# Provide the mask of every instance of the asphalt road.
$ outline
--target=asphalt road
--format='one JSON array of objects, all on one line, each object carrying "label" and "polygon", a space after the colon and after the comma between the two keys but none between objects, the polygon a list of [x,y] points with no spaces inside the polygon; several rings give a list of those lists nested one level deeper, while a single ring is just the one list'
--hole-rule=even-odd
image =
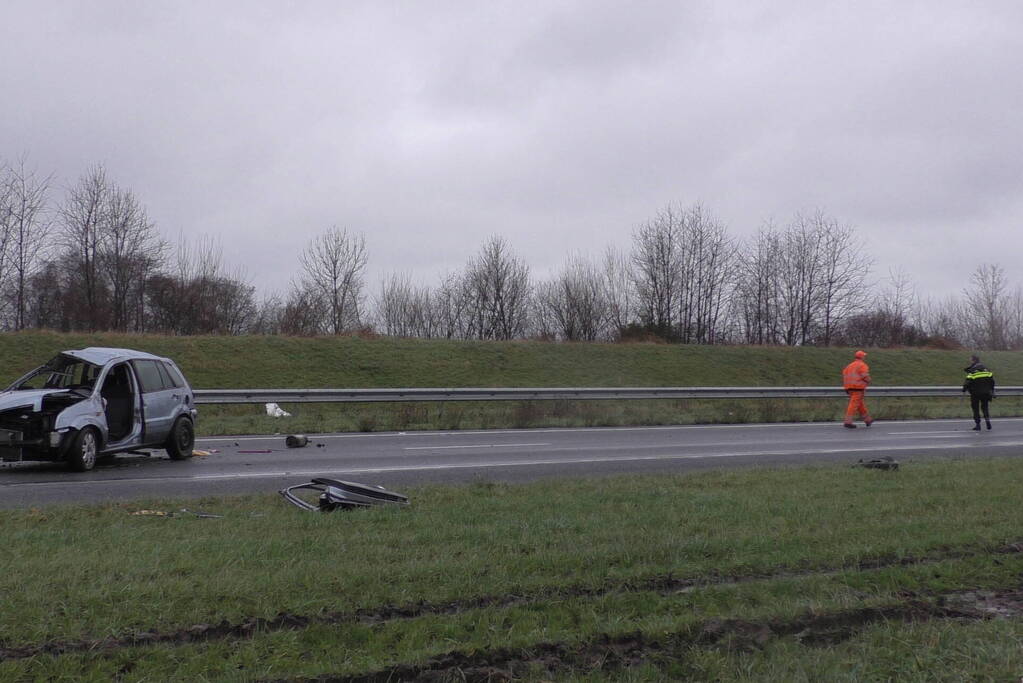
[{"label": "asphalt road", "polygon": [[160,450],[147,455],[120,455],[86,473],[74,473],[55,463],[0,463],[0,508],[23,508],[68,503],[116,501],[162,497],[194,497],[274,491],[321,476],[382,485],[395,490],[415,484],[484,481],[522,482],[545,477],[603,476],[624,473],[678,473],[704,468],[799,465],[828,462],[849,463],[888,455],[904,463],[924,459],[1023,455],[1023,418],[995,420],[993,431],[973,432],[971,420],[944,420],[877,422],[870,428],[844,429],[838,424],[796,424],[547,429],[313,435],[304,448],[286,448],[285,435],[203,438],[195,446],[210,454],[173,462]]}]

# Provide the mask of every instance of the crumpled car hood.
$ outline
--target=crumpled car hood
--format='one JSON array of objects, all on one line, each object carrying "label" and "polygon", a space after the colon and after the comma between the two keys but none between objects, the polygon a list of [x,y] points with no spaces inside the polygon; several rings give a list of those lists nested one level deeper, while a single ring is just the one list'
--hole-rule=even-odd
[{"label": "crumpled car hood", "polygon": [[0,411],[22,408],[29,408],[34,411],[40,411],[42,406],[42,401],[45,397],[50,395],[67,393],[67,389],[43,389],[41,390],[31,390],[9,391],[0,392]]}]

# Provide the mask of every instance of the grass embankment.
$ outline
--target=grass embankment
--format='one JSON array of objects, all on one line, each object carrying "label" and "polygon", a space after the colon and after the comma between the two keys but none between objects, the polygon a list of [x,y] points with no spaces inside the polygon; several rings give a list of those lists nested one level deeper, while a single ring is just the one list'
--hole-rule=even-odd
[{"label": "grass embankment", "polygon": [[[694,475],[410,489],[411,507],[322,514],[299,511],[270,496],[0,512],[0,596],[0,680],[297,680],[366,681],[401,680],[679,680],[1014,680],[1023,670],[1020,574],[1023,569],[1023,507],[1018,504],[1021,459],[911,463],[894,472],[837,467],[709,472]],[[218,518],[137,516],[138,508],[176,509],[180,505],[222,515]]]},{"label": "grass embankment", "polygon": [[[690,346],[651,344],[563,344],[539,342],[476,342],[398,339],[254,337],[180,337],[26,332],[0,335],[0,382],[7,382],[61,350],[94,345],[134,347],[176,359],[196,388],[472,387],[635,386],[834,386],[840,381],[840,370],[851,358],[851,349]],[[231,434],[276,431],[307,432],[557,426],[581,426],[838,420],[844,408],[844,400],[815,401],[790,400],[456,402],[432,403],[284,405],[294,416],[285,421],[266,418],[262,405],[203,407],[199,428],[202,434]],[[968,355],[964,351],[912,350],[871,350],[869,360],[876,385],[958,385]],[[964,416],[970,410],[960,395],[945,400],[868,399],[874,414],[887,419]],[[1023,385],[1023,353],[993,352],[983,355],[1002,385]],[[1023,401],[1003,397],[994,405],[997,415],[1023,415]]]}]

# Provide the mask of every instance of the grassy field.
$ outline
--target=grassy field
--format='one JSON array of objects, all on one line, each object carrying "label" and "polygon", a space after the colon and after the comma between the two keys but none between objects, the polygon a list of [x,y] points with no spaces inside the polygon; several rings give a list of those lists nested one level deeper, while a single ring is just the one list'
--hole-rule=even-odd
[{"label": "grassy field", "polygon": [[[0,334],[0,382],[6,383],[63,349],[94,345],[134,347],[176,359],[195,388],[325,388],[515,386],[834,386],[840,381],[840,370],[851,358],[851,349],[690,346],[656,344],[563,344],[539,342],[477,342],[325,337],[308,339],[283,337],[178,337],[28,332]],[[268,419],[262,406],[204,406],[199,426],[200,434],[406,430],[411,429],[468,429],[494,427],[581,426],[837,420],[843,411],[844,401],[663,401],[462,402],[419,404],[359,404],[284,405],[294,416],[286,420]],[[910,350],[870,350],[869,360],[876,386],[960,384],[968,351]],[[944,400],[869,400],[875,415],[883,419],[967,416],[969,406],[960,395]],[[1023,385],[1023,353],[994,352],[983,354],[1002,385]],[[994,408],[998,415],[1023,415],[1023,403],[1015,399],[999,399]]]},{"label": "grassy field", "polygon": [[[703,472],[686,476],[632,477],[408,489],[411,507],[322,514],[299,511],[275,496],[166,500],[0,512],[0,680],[130,681],[375,681],[945,680],[1018,680],[1023,671],[1023,507],[1018,504],[1023,460],[972,459],[905,463],[896,473],[839,466]],[[9,381],[62,349],[94,345],[134,347],[175,358],[197,388],[332,387],[834,385],[851,350],[582,344],[441,342],[350,338],[187,338],[21,333],[0,335],[0,381]],[[538,402],[288,406],[295,417],[272,421],[259,406],[204,407],[202,433],[287,432],[837,419],[842,401],[722,401]],[[869,358],[877,385],[957,385],[968,352],[872,349]],[[872,400],[878,418],[964,416],[966,402],[954,395],[945,400]],[[985,354],[1002,385],[1023,384],[1023,354]],[[996,414],[1021,414],[1020,400],[998,399]]]},{"label": "grassy field", "polygon": [[[420,387],[523,386],[781,386],[834,385],[840,382],[841,368],[852,359],[851,349],[530,342],[478,342],[345,337],[300,338],[271,336],[227,337],[180,337],[96,334],[21,333],[0,333],[0,383],[9,381],[63,349],[90,346],[125,346],[175,358],[195,388]],[[953,385],[961,383],[969,352],[913,349],[867,350],[876,385]],[[1023,385],[1023,353],[990,351],[982,357],[996,372],[1000,384]]]},{"label": "grassy field", "polygon": [[[483,482],[470,486],[412,488],[410,507],[323,514],[300,511],[271,496],[0,511],[0,596],[0,680],[194,681],[199,680],[636,680],[1017,680],[1023,672],[1023,506],[1018,505],[1023,460],[973,459],[905,463],[896,473],[840,466],[711,472],[671,477],[627,477],[506,485]],[[166,516],[132,514],[142,510],[179,512]],[[179,510],[183,507],[220,516],[204,518]]]}]

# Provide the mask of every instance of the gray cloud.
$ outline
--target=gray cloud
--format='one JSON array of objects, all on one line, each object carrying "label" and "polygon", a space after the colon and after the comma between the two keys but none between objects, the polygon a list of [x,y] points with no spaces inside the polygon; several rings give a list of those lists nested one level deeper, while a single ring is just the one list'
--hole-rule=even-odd
[{"label": "gray cloud", "polygon": [[0,33],[1,157],[29,154],[30,162],[68,184],[95,162],[136,191],[168,237],[214,235],[222,241],[226,255],[264,289],[283,289],[298,268],[297,254],[308,239],[335,224],[366,233],[373,277],[405,270],[427,282],[462,265],[488,234],[501,234],[542,275],[575,251],[600,252],[608,243],[627,245],[631,230],[669,202],[702,202],[739,236],[752,235],[766,218],[784,223],[797,211],[821,208],[858,230],[878,262],[878,276],[901,263],[925,293],[956,291],[979,262],[1000,262],[1016,282],[1023,282],[1023,265],[1008,256],[1018,250],[1023,164],[1020,158],[1022,89],[1015,73],[1023,11],[1017,3],[698,3],[651,2],[453,3],[94,2],[7,3]]}]

